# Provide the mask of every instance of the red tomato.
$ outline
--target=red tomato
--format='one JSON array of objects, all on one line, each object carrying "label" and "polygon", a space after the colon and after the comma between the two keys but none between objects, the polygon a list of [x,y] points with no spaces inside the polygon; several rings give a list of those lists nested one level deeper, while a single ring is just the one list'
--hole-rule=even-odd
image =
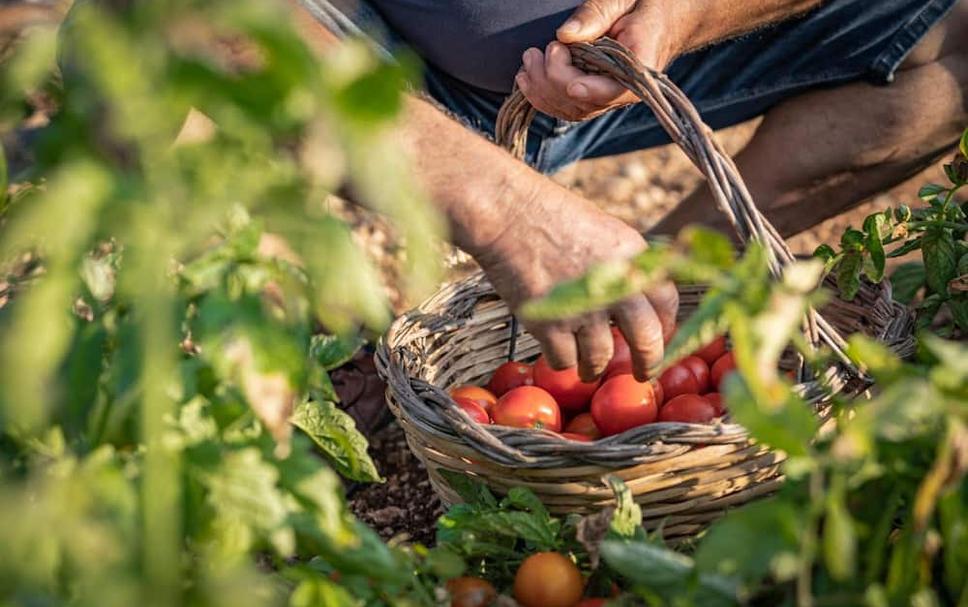
[{"label": "red tomato", "polygon": [[532,555],[523,561],[516,573],[513,587],[514,599],[524,607],[573,607],[581,600],[584,587],[584,581],[579,570],[571,560],[558,552],[541,552]]},{"label": "red tomato", "polygon": [[599,385],[600,379],[590,383],[582,382],[579,377],[577,367],[573,367],[559,371],[552,369],[543,355],[537,359],[534,368],[534,384],[550,393],[562,409],[573,411],[584,409]]},{"label": "red tomato", "polygon": [[733,371],[736,367],[734,356],[732,352],[728,352],[715,361],[711,369],[710,378],[712,385],[717,391],[721,391],[721,386],[724,376]]},{"label": "red tomato", "polygon": [[665,402],[664,390],[660,381],[654,379],[650,381],[655,397],[656,406],[659,407]]},{"label": "red tomato", "polygon": [[660,410],[658,416],[658,421],[665,422],[707,423],[716,417],[715,408],[709,401],[699,395],[691,394],[682,394],[669,400]]},{"label": "red tomato", "polygon": [[726,411],[721,394],[718,392],[710,392],[701,396],[714,406],[717,417],[724,415]]},{"label": "red tomato", "polygon": [[492,418],[495,424],[523,428],[547,429],[556,432],[561,431],[561,412],[553,397],[544,389],[534,386],[522,386],[511,390],[501,397],[492,410]]},{"label": "red tomato", "polygon": [[581,413],[571,420],[565,427],[565,432],[570,433],[583,435],[594,440],[601,437],[601,433],[596,425],[592,416],[590,413]]},{"label": "red tomato", "polygon": [[493,394],[499,397],[514,388],[524,385],[533,385],[534,383],[532,366],[526,363],[515,361],[509,361],[499,366],[492,375],[487,387]]},{"label": "red tomato", "polygon": [[459,396],[454,398],[454,400],[461,409],[468,413],[471,418],[475,421],[482,424],[490,424],[491,422],[487,412],[476,402],[466,397]]},{"label": "red tomato", "polygon": [[602,607],[606,604],[607,600],[603,598],[585,598],[575,606],[578,607]]},{"label": "red tomato", "polygon": [[474,402],[483,408],[486,412],[490,412],[491,408],[497,401],[497,397],[485,388],[471,385],[462,385],[450,390],[450,396],[456,400],[457,397],[464,397]]},{"label": "red tomato", "polygon": [[680,363],[677,363],[670,367],[660,375],[659,381],[662,385],[665,399],[671,399],[681,394],[698,394],[700,390],[699,382],[690,368]]},{"label": "red tomato", "polygon": [[636,381],[632,375],[618,375],[607,380],[592,398],[591,413],[596,425],[604,436],[610,436],[638,426],[650,423],[655,420],[657,413],[655,394],[651,384]]},{"label": "red tomato", "polygon": [[699,385],[699,393],[709,390],[709,378],[710,370],[705,361],[697,356],[688,356],[681,360],[678,364],[685,366],[693,373]]},{"label": "red tomato", "polygon": [[567,439],[580,442],[592,442],[593,439],[587,435],[569,432],[563,432],[559,435]]},{"label": "red tomato", "polygon": [[486,607],[492,603],[497,595],[495,588],[488,581],[475,577],[467,576],[449,580],[446,584],[446,588],[451,598],[451,607]]},{"label": "red tomato", "polygon": [[629,345],[620,330],[616,327],[611,327],[611,331],[613,338],[613,356],[603,372],[603,376],[606,377],[616,374],[616,371],[623,369],[630,369],[626,372],[631,373],[631,355]]},{"label": "red tomato", "polygon": [[694,355],[704,360],[710,367],[720,357],[727,352],[726,341],[725,336],[720,335],[710,343],[697,350]]}]

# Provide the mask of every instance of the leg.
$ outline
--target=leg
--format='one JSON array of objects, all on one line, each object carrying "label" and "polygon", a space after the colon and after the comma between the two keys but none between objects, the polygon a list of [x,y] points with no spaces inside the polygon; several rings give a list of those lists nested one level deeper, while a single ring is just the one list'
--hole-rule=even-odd
[{"label": "leg", "polygon": [[[892,85],[884,87],[855,82],[835,89],[815,91],[790,99],[770,110],[752,140],[735,160],[760,208],[784,236],[792,235],[847,210],[871,196],[900,183],[947,154],[968,123],[968,0],[960,0],[954,11],[919,43],[899,70]],[[708,188],[700,186],[654,228],[654,233],[674,233],[686,223],[703,223],[730,232],[729,226],[719,213],[712,211],[714,203]]]}]

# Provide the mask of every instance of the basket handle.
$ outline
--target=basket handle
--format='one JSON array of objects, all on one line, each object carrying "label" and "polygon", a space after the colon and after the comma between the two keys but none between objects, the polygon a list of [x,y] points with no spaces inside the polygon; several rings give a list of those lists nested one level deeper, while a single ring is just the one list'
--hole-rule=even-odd
[{"label": "basket handle", "polygon": [[[645,66],[624,46],[615,40],[605,37],[591,43],[582,42],[569,44],[573,66],[587,72],[609,76],[622,84],[652,109],[660,124],[706,178],[719,208],[726,216],[742,242],[757,241],[765,245],[771,273],[777,278],[781,277],[784,267],[794,261],[794,256],[779,233],[758,210],[734,162],[717,141],[689,99],[666,75]],[[536,111],[516,85],[500,109],[496,123],[495,141],[520,159],[524,158],[528,130]],[[804,320],[804,333],[813,348],[824,342],[851,368],[856,369],[844,351],[846,342],[823,317],[811,309]]]}]

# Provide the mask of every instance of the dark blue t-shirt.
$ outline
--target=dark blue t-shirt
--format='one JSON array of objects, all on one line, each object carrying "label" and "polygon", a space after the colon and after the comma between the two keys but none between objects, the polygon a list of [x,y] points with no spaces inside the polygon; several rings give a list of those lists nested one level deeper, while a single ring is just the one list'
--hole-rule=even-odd
[{"label": "dark blue t-shirt", "polygon": [[455,78],[491,91],[506,93],[511,90],[514,76],[521,64],[521,54],[529,47],[543,48],[555,38],[555,31],[575,9],[581,0],[369,0],[384,18],[422,58]]}]

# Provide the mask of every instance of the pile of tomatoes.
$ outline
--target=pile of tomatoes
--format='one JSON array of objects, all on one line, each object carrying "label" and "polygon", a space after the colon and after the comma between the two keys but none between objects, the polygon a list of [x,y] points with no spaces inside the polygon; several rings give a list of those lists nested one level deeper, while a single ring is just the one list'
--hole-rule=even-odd
[{"label": "pile of tomatoes", "polygon": [[554,371],[542,355],[533,365],[516,361],[507,362],[497,368],[486,387],[464,385],[449,391],[456,404],[477,422],[523,428],[544,429],[559,433],[567,439],[587,442],[654,422],[706,423],[726,413],[718,388],[727,374],[735,369],[735,362],[723,336],[671,366],[658,377],[646,382],[640,382],[633,378],[629,346],[620,332],[613,327],[614,356],[600,378],[593,382],[582,382],[575,367]]},{"label": "pile of tomatoes", "polygon": [[[585,591],[585,581],[579,569],[569,557],[557,552],[540,552],[530,556],[523,561],[516,572],[513,587],[514,599],[524,607],[601,607],[607,601],[603,598],[582,598]],[[485,607],[492,604],[497,595],[495,588],[488,581],[475,577],[462,577],[451,580],[446,584],[451,598],[451,607]]]}]

